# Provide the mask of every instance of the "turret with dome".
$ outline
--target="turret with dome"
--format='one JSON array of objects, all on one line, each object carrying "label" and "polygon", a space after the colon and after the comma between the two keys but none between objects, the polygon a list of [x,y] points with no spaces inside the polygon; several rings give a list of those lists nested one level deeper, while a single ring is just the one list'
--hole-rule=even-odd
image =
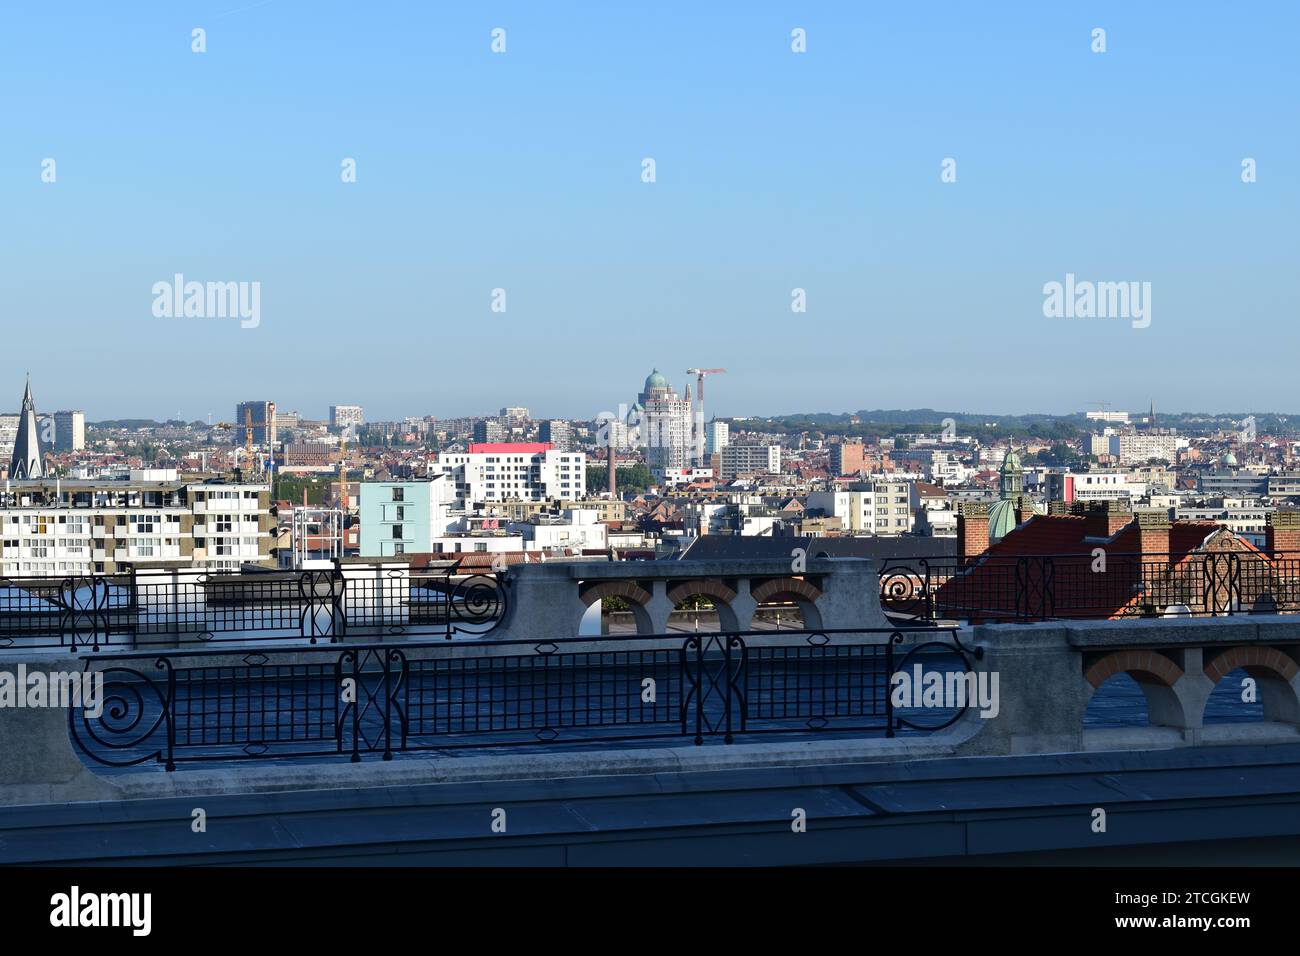
[{"label": "turret with dome", "polygon": [[991,544],[1001,540],[1021,522],[1034,514],[1033,504],[1023,490],[1023,467],[1020,457],[1013,448],[1009,448],[999,469],[999,499],[989,507],[988,537]]},{"label": "turret with dome", "polygon": [[643,391],[638,397],[638,405],[645,406],[651,401],[677,398],[668,379],[655,367],[645,380]]}]

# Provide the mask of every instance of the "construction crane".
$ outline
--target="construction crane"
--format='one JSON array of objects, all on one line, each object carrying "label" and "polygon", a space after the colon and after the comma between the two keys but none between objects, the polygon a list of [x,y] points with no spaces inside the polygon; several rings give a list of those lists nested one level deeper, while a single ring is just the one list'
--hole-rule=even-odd
[{"label": "construction crane", "polygon": [[[269,453],[273,451],[270,447],[270,428],[274,422],[260,421],[253,421],[251,409],[245,407],[245,420],[242,426],[245,433],[245,441],[244,446],[246,461],[253,462],[253,456],[252,452],[254,428],[265,428]],[[219,422],[213,427],[228,431],[239,426],[226,422]]]},{"label": "construction crane", "polygon": [[702,401],[704,396],[704,384],[706,375],[725,373],[727,369],[717,368],[690,368],[686,370],[688,374],[697,376],[697,399]]},{"label": "construction crane", "polygon": [[348,431],[345,427],[342,434],[340,444],[339,477],[339,497],[344,522],[346,522],[350,502],[347,481],[347,455]]}]

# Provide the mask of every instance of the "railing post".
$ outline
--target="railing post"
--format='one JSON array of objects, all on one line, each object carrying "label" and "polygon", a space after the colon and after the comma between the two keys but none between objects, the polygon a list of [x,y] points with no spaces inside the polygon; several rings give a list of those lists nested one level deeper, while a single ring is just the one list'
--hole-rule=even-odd
[{"label": "railing post", "polygon": [[886,731],[886,737],[892,739],[895,735],[895,722],[892,697],[892,679],[894,671],[894,643],[902,640],[902,635],[895,631],[887,639],[885,645],[885,671],[883,685],[883,691],[885,699]]},{"label": "railing post", "polygon": [[172,632],[175,642],[179,647],[181,635],[180,606],[180,574],[178,568],[172,568],[171,573],[172,582],[170,599],[171,609],[171,617],[173,625]]},{"label": "railing post", "polygon": [[167,728],[167,757],[165,765],[166,771],[170,772],[175,770],[175,762],[174,758],[175,744],[174,702],[176,693],[175,671],[168,661],[167,666],[168,674],[167,697],[164,703],[164,718]]}]

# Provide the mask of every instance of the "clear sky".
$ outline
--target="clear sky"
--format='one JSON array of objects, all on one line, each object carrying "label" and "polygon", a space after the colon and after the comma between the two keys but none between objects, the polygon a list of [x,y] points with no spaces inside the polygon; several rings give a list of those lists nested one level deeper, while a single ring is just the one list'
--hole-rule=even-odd
[{"label": "clear sky", "polygon": [[[370,420],[413,414],[486,414],[519,403],[542,415],[586,417],[632,400],[652,365],[683,387],[688,366],[726,367],[709,385],[710,410],[724,416],[919,406],[991,412],[1069,412],[1103,400],[1129,408],[1300,411],[1300,54],[1300,3],[1222,3],[546,2],[490,3],[209,0],[7,0],[0,12],[0,300],[4,308],[0,408],[17,408],[28,367],[39,409],[83,407],[89,417],[231,417],[236,400],[266,398],[316,417],[331,403],[363,403]],[[260,326],[244,330],[236,320],[155,317],[151,286],[180,272],[189,280],[261,282]],[[1150,281],[1152,322],[1045,318],[1042,286],[1069,273],[1094,281]],[[191,53],[192,28],[206,29],[207,53]],[[357,183],[340,181],[344,157],[357,160]],[[1244,157],[1256,159],[1258,182],[1240,181]],[[944,158],[957,160],[957,182],[939,181]],[[806,29],[807,53],[791,52],[793,28]],[[807,313],[791,312],[793,288],[806,289]],[[506,313],[490,311],[492,289],[506,289]],[[494,27],[506,29],[506,53],[490,51]],[[644,157],[656,160],[656,183],[641,181]],[[1092,52],[1094,27],[1106,29],[1106,53]],[[56,160],[56,182],[41,182],[44,158]]]}]

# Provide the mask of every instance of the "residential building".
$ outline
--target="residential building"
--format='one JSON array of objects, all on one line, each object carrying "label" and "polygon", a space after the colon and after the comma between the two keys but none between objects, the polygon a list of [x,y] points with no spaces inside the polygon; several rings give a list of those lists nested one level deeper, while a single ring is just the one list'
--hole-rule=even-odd
[{"label": "residential building", "polygon": [[567,550],[604,550],[607,546],[607,526],[601,522],[600,512],[594,509],[570,508],[558,514],[537,514],[530,516],[526,521],[510,524],[509,532],[521,534],[527,549],[544,551]]},{"label": "residential building", "polygon": [[1176,462],[1178,449],[1187,447],[1189,443],[1188,439],[1179,437],[1172,431],[1152,430],[1110,436],[1109,453],[1120,465],[1133,464],[1144,464],[1153,459],[1168,462]]},{"label": "residential building", "polygon": [[330,405],[329,410],[329,423],[331,428],[340,431],[350,428],[355,430],[360,429],[364,422],[364,414],[363,407],[359,405]]},{"label": "residential building", "polygon": [[721,450],[721,479],[730,480],[742,475],[767,474],[779,474],[781,469],[781,447],[777,445],[729,444]]},{"label": "residential building", "polygon": [[440,474],[430,479],[411,481],[367,481],[360,484],[359,516],[361,524],[360,555],[364,557],[389,557],[407,554],[420,554],[443,550],[434,542],[447,536],[457,522],[451,511],[456,499],[454,483],[450,476]]},{"label": "residential building", "polygon": [[869,484],[855,490],[817,491],[808,493],[806,506],[809,512],[819,511],[825,516],[838,518],[845,533],[875,534],[875,493]]},{"label": "residential building", "polygon": [[128,480],[81,480],[43,479],[11,482],[0,498],[0,574],[7,576],[52,576],[120,572],[129,565],[156,564],[232,572],[247,564],[269,565],[273,520],[270,514],[269,487],[263,483],[184,482],[171,470],[134,470]]},{"label": "residential building", "polygon": [[911,534],[915,526],[915,514],[919,503],[914,482],[906,480],[886,479],[880,479],[870,482],[875,498],[875,533],[879,535]]},{"label": "residential building", "polygon": [[473,425],[472,435],[473,441],[478,443],[501,442],[505,441],[507,434],[506,427],[500,419],[487,418],[476,420]]},{"label": "residential building", "polygon": [[831,474],[838,477],[856,475],[866,470],[866,464],[864,456],[865,446],[860,442],[843,442],[830,445],[829,462]]},{"label": "residential building", "polygon": [[1084,414],[1087,420],[1106,422],[1126,425],[1130,423],[1130,413],[1123,411],[1111,411],[1104,410],[1100,411],[1089,411]]},{"label": "residential building", "polygon": [[706,455],[710,456],[720,453],[722,449],[726,447],[729,442],[729,422],[714,420],[708,424],[705,435],[706,449]]},{"label": "residential building", "polygon": [[539,436],[541,442],[550,444],[556,451],[569,451],[572,447],[572,426],[568,421],[560,420],[546,420],[540,423]]},{"label": "residential building", "polygon": [[458,499],[464,503],[500,502],[510,500],[572,500],[586,494],[586,455],[581,452],[564,452],[553,449],[548,443],[504,443],[471,443],[468,452],[445,452],[439,455],[434,469],[450,476]]}]

